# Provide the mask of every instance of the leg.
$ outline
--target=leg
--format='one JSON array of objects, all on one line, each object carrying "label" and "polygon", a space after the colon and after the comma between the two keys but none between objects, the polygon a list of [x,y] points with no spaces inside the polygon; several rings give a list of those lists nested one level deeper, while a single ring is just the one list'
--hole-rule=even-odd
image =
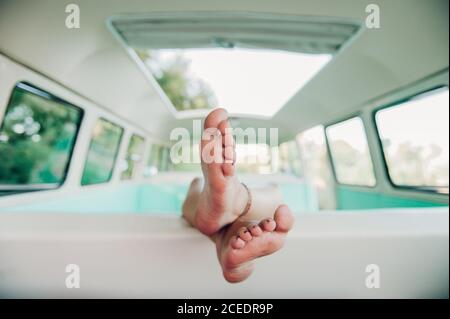
[{"label": "leg", "polygon": [[[183,216],[190,224],[209,237],[216,245],[217,255],[222,268],[225,279],[231,282],[239,282],[245,280],[253,271],[253,260],[257,258],[271,254],[282,248],[287,232],[292,228],[294,221],[293,215],[287,206],[282,205],[282,196],[277,187],[256,188],[251,190],[252,203],[250,209],[245,215],[241,216],[249,200],[248,192],[235,176],[234,157],[234,138],[227,133],[228,123],[226,111],[219,109],[209,114],[205,121],[205,129],[215,128],[219,130],[219,138],[208,141],[202,139],[201,149],[202,169],[205,180],[197,178],[191,183],[186,200],[183,205]],[[216,160],[212,162],[205,162],[203,153],[212,141],[215,145],[213,154]]]},{"label": "leg", "polygon": [[[260,220],[266,217],[272,217],[275,210],[283,203],[282,194],[276,186],[270,186],[268,187],[263,187],[250,189],[252,196],[252,202],[249,212],[244,216],[240,217],[241,220],[248,221]],[[197,228],[196,221],[196,216],[204,182],[201,178],[195,178],[191,183],[185,201],[184,201],[182,210],[183,216],[192,226]],[[248,200],[247,196],[244,197]]]},{"label": "leg", "polygon": [[[183,215],[190,223],[205,235],[210,236],[216,233],[223,227],[235,221],[243,212],[249,199],[247,191],[237,178],[234,165],[235,157],[234,140],[229,128],[227,113],[224,109],[218,109],[211,112],[205,120],[204,127],[206,131],[216,132],[218,136],[207,139],[202,138],[201,147],[201,165],[204,178],[204,182],[196,181],[192,183],[183,207]],[[274,211],[282,202],[281,193],[274,187],[252,190],[253,201],[251,209],[246,215],[250,218],[257,219],[272,216]],[[205,161],[205,155],[211,155],[216,159],[212,162]],[[213,154],[208,153],[212,146]]]},{"label": "leg", "polygon": [[182,214],[185,220],[192,226],[196,228],[195,222],[198,203],[199,199],[203,186],[203,179],[196,177],[191,183],[185,200],[183,204],[182,210]]},{"label": "leg", "polygon": [[246,215],[240,217],[243,220],[250,221],[259,220],[263,219],[267,217],[273,217],[274,213],[279,206],[283,204],[283,197],[281,192],[277,186],[273,185],[271,186],[255,188],[250,188],[252,199],[252,203],[250,209]]}]

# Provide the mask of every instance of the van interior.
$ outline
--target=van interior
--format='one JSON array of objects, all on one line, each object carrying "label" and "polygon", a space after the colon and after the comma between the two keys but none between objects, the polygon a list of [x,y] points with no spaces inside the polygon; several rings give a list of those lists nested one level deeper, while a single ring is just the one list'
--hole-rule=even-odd
[{"label": "van interior", "polygon": [[[37,1],[0,0],[0,297],[17,298],[449,298],[449,37],[448,0],[355,1],[349,0],[209,1],[205,0],[141,1],[74,0],[70,6],[64,1],[41,0]],[[203,118],[217,106],[228,109],[233,127],[242,130],[236,141],[237,171],[242,181],[251,186],[276,182],[297,220],[282,252],[260,260],[252,277],[239,285],[225,282],[211,242],[181,219],[181,208],[191,179],[202,174],[197,153]],[[179,142],[177,131],[187,136],[192,150],[185,161],[179,161],[173,147]],[[66,288],[67,265],[78,265],[81,277],[79,290]],[[379,270],[379,284],[375,289],[366,285],[372,264]],[[245,143],[247,128],[257,130],[256,141]]]}]

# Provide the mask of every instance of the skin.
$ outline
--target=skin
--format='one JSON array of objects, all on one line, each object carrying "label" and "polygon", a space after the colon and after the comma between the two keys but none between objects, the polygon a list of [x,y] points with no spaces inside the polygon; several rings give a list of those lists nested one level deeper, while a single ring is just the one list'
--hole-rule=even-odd
[{"label": "skin", "polygon": [[[251,189],[251,208],[246,214],[242,215],[249,199],[248,191],[240,182],[235,172],[235,145],[233,137],[230,132],[227,112],[223,109],[217,109],[210,113],[205,120],[204,128],[208,138],[202,140],[201,146],[202,170],[204,179],[197,178],[192,181],[187,196],[183,205],[183,217],[194,227],[207,236],[215,243],[218,259],[223,271],[224,278],[228,281],[234,283],[243,281],[250,276],[254,268],[254,259],[272,254],[282,248],[287,234],[293,225],[294,219],[290,210],[286,205],[282,205],[282,195],[275,185],[263,188]],[[211,155],[216,161],[205,160],[204,151]],[[215,146],[213,152],[208,152],[211,145]]]}]

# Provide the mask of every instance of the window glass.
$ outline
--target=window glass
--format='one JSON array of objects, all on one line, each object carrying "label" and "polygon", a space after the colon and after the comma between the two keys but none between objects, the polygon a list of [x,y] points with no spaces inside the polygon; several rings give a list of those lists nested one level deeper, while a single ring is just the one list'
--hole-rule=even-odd
[{"label": "window glass", "polygon": [[174,163],[170,157],[170,148],[169,151],[169,170],[175,171],[196,172],[200,173],[201,169],[200,161],[201,163],[200,154],[200,146],[199,144],[194,142],[191,151],[191,158],[190,156],[191,162],[189,163]]},{"label": "window glass", "polygon": [[393,183],[397,185],[432,189],[448,193],[449,181],[449,97],[448,88],[427,93],[404,103],[378,111],[376,115],[376,121],[388,168],[390,177]]},{"label": "window glass", "polygon": [[167,171],[169,170],[170,150],[170,149],[166,147],[161,147],[160,150],[160,158],[159,162],[158,169],[160,172]]},{"label": "window glass", "polygon": [[85,165],[81,183],[84,185],[103,183],[107,182],[111,179],[123,132],[122,128],[104,119],[99,119],[96,124],[93,133]]},{"label": "window glass", "polygon": [[132,179],[134,176],[135,170],[138,165],[142,160],[143,153],[144,149],[144,138],[137,135],[132,135],[128,147],[124,169],[122,173],[122,180]]},{"label": "window glass", "polygon": [[301,166],[299,150],[296,141],[289,141],[279,145],[279,171],[282,172],[291,174],[299,176],[301,175]]},{"label": "window glass", "polygon": [[6,193],[11,192],[34,190],[54,188],[62,184],[66,176],[72,152],[84,112],[79,108],[36,88],[24,83],[20,83],[14,88],[0,128],[0,192]]},{"label": "window glass", "polygon": [[181,111],[201,109],[211,109],[218,105],[227,105],[228,112],[243,114],[255,114],[265,116],[272,116],[323,67],[330,61],[332,56],[328,54],[307,54],[273,50],[234,47],[232,48],[193,48],[171,49],[136,49],[137,54],[153,76],[176,110]]},{"label": "window glass", "polygon": [[271,154],[269,146],[266,144],[258,143],[260,144],[236,144],[236,168],[238,172],[247,173],[267,174],[272,172],[271,161]]},{"label": "window glass", "polygon": [[161,148],[160,146],[156,144],[152,144],[150,147],[149,155],[148,160],[146,166],[144,170],[144,175],[145,177],[149,177],[157,174],[159,170],[158,168],[160,164],[159,165],[160,157],[160,152]]},{"label": "window glass", "polygon": [[324,127],[322,126],[317,126],[301,133],[296,137],[299,145],[302,162],[304,169],[304,176],[309,184],[315,187],[320,209],[336,209],[336,202],[334,194],[334,188],[331,169],[328,158]]},{"label": "window glass", "polygon": [[363,123],[360,117],[356,117],[340,123],[327,127],[326,133],[329,143],[332,158],[337,180],[342,184],[374,187],[376,183],[371,156]]}]

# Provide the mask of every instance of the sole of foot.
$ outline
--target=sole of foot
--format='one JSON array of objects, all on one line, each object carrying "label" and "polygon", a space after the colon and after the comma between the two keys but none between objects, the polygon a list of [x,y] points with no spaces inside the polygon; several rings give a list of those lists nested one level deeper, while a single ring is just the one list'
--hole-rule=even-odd
[{"label": "sole of foot", "polygon": [[249,277],[253,271],[254,267],[253,261],[258,258],[272,254],[279,250],[283,247],[287,233],[290,231],[294,223],[294,218],[292,213],[287,205],[281,205],[276,211],[273,218],[266,218],[256,224],[251,222],[238,220],[223,233],[223,241],[217,243],[217,249],[219,260],[223,270],[223,274],[226,280],[231,283],[241,282]]},{"label": "sole of foot", "polygon": [[241,214],[247,204],[248,196],[247,191],[237,178],[234,165],[235,159],[235,145],[232,133],[229,129],[228,114],[225,109],[216,109],[206,117],[204,127],[204,132],[201,143],[201,164],[204,177],[204,187],[199,198],[197,210],[195,216],[195,224],[198,230],[204,234],[210,236],[218,231],[223,227],[235,221]]}]

